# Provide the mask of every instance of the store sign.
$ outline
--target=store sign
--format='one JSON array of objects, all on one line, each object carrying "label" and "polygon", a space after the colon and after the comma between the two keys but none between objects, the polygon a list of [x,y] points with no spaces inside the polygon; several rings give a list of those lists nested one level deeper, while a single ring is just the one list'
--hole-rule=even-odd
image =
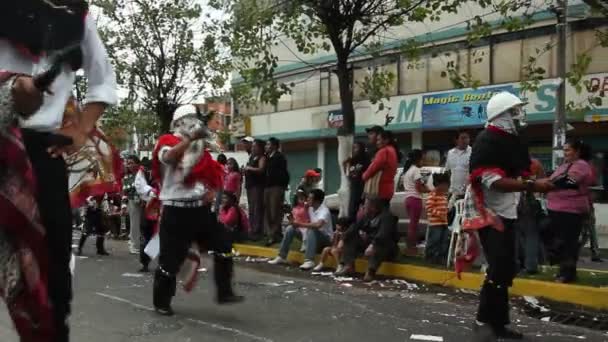
[{"label": "store sign", "polygon": [[[501,91],[508,91],[517,95],[528,103],[525,108],[529,120],[550,120],[557,108],[556,92],[559,84],[557,79],[547,79],[541,81],[536,90],[532,92],[523,92],[519,83],[512,83],[503,85],[482,87],[475,89],[466,89],[442,92],[392,97],[390,101],[391,115],[395,116],[394,124],[415,123],[420,123],[422,128],[432,129],[451,128],[466,126],[483,126],[487,117],[486,109],[489,98],[495,93]],[[572,102],[576,106],[583,107],[590,104],[588,99],[597,97],[601,98],[601,103],[591,106],[590,110],[583,114],[575,112],[568,113],[568,119],[578,121],[596,122],[601,121],[608,121],[608,73],[586,75],[582,81],[584,85],[581,93],[577,93],[576,89],[568,83],[566,87],[567,103]]]},{"label": "store sign", "polygon": [[336,110],[332,111],[328,111],[328,126],[331,128],[339,128],[343,127],[343,115],[341,111],[342,110]]},{"label": "store sign", "polygon": [[513,92],[513,88],[510,84],[505,86],[486,87],[475,89],[462,90],[424,95],[422,99],[422,128],[440,128],[466,126],[475,126],[484,124],[487,119],[486,107],[489,100],[494,94],[504,91]]}]

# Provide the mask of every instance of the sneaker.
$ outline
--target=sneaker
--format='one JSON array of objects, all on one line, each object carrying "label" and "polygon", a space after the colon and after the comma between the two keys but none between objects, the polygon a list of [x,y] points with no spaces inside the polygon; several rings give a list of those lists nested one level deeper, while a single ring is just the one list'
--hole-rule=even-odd
[{"label": "sneaker", "polygon": [[299,251],[302,253],[305,253],[306,252],[306,248],[303,244]]},{"label": "sneaker", "polygon": [[365,282],[371,282],[375,280],[375,272],[370,271],[368,270],[365,274],[363,280]]},{"label": "sneaker", "polygon": [[481,323],[473,322],[473,336],[474,334],[473,341],[476,342],[493,342],[498,340],[493,330],[489,325]]},{"label": "sneaker", "polygon": [[306,260],[300,267],[301,270],[305,270],[306,271],[311,269],[316,266],[315,265],[314,261],[310,260]]},{"label": "sneaker", "polygon": [[245,298],[244,296],[236,295],[233,294],[231,295],[220,297],[218,297],[217,302],[219,305],[233,304],[244,302]]},{"label": "sneaker", "polygon": [[269,261],[267,262],[272,265],[286,264],[288,263],[287,260],[279,256],[276,257],[276,258]]},{"label": "sneaker", "polygon": [[337,270],[334,274],[336,276],[349,276],[354,274],[355,272],[354,268],[351,266],[345,266],[343,265],[341,269]]},{"label": "sneaker", "polygon": [[315,272],[319,272],[323,270],[324,268],[324,267],[323,263],[319,263],[318,265],[313,268],[314,273]]},{"label": "sneaker", "polygon": [[343,272],[344,266],[343,264],[338,264],[338,265],[335,272],[337,274]]},{"label": "sneaker", "polygon": [[173,316],[174,314],[174,312],[170,306],[166,307],[157,307],[155,308],[155,312],[161,315],[166,316]]},{"label": "sneaker", "polygon": [[524,336],[523,334],[517,331],[508,328],[503,326],[494,330],[494,333],[497,338],[503,339],[518,340],[522,340]]},{"label": "sneaker", "polygon": [[604,261],[597,255],[593,255],[595,256],[592,256],[591,260],[592,262],[596,262],[600,263]]}]

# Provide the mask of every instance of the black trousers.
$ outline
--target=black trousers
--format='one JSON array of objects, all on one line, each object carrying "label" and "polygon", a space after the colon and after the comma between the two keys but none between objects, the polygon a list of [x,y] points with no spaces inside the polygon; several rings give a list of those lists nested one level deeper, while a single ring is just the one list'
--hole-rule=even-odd
[{"label": "black trousers", "polygon": [[513,280],[516,274],[515,245],[515,237],[514,220],[511,220],[502,218],[505,228],[504,232],[500,232],[490,226],[479,230],[479,236],[488,264],[488,268],[486,272],[486,277],[480,293],[480,301],[477,316],[477,320],[497,328],[510,324],[509,311],[509,305],[508,288],[512,286]]},{"label": "black trousers", "polygon": [[139,249],[140,253],[140,262],[142,266],[147,267],[151,260],[149,256],[143,251],[147,245],[152,238],[156,221],[153,221],[143,218],[141,229],[141,244]]},{"label": "black trousers", "polygon": [[362,199],[364,188],[364,184],[359,181],[351,181],[351,191],[350,195],[349,202],[348,214],[350,219],[355,220],[359,208],[362,203]]},{"label": "black trousers", "polygon": [[[364,241],[357,232],[344,235],[344,247],[342,256],[340,262],[345,265],[353,265],[358,255],[361,255],[370,244],[370,241]],[[375,254],[368,258],[368,271],[376,272],[384,261],[390,260],[396,257],[398,250],[397,244],[393,241],[383,241],[381,242],[377,242],[374,246],[375,250]]]},{"label": "black trousers", "polygon": [[232,258],[228,255],[231,251],[231,242],[229,238],[229,233],[219,222],[209,206],[194,208],[183,208],[164,206],[161,219],[159,235],[160,243],[159,266],[156,271],[154,280],[153,295],[154,306],[158,308],[165,308],[170,306],[172,298],[176,293],[176,276],[187,255],[189,249],[192,243],[196,242],[210,250],[214,250],[214,278],[217,289],[218,298],[233,295],[231,283],[233,264]]},{"label": "black trousers", "polygon": [[559,263],[559,271],[558,276],[565,278],[568,281],[574,281],[576,278],[576,270],[579,253],[579,240],[585,215],[563,212],[549,211],[550,226],[549,229],[553,229],[555,238],[550,249],[551,253]]},{"label": "black trousers", "polygon": [[51,158],[47,151],[48,146],[45,134],[29,130],[23,130],[25,146],[37,180],[37,200],[42,222],[46,230],[49,255],[49,295],[52,306],[55,323],[56,337],[54,342],[69,342],[69,328],[67,322],[67,318],[70,313],[70,305],[72,298],[71,272],[69,268],[69,263],[71,258],[72,218],[68,190],[68,181],[66,165],[62,158]]}]

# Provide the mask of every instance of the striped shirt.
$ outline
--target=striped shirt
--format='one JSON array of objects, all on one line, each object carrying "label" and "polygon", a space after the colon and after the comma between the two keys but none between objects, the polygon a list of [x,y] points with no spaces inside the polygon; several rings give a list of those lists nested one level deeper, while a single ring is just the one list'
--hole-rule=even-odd
[{"label": "striped shirt", "polygon": [[426,201],[427,220],[428,220],[430,226],[448,225],[448,202],[447,195],[443,193],[438,193],[434,191],[429,194],[429,195]]}]

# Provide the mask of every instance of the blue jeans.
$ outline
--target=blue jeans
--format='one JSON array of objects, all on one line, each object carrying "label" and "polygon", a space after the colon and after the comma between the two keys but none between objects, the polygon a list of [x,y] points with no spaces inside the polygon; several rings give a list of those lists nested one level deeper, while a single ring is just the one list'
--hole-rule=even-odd
[{"label": "blue jeans", "polygon": [[[313,260],[318,250],[330,245],[330,237],[316,229],[307,229],[306,236],[307,243],[305,257],[306,260]],[[279,252],[279,256],[284,259],[286,259],[288,255],[290,246],[295,236],[302,237],[300,231],[292,226],[289,226],[285,231]]]}]

